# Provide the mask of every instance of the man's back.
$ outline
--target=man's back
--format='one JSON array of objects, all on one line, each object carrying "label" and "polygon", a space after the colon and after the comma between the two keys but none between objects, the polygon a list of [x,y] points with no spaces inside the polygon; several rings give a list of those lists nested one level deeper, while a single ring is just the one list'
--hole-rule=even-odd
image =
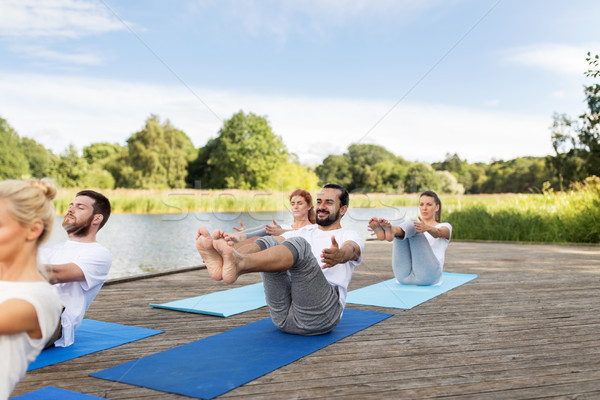
[{"label": "man's back", "polygon": [[55,344],[62,347],[71,345],[74,341],[74,333],[81,323],[87,309],[99,291],[108,276],[112,260],[110,252],[103,246],[96,242],[90,243],[84,243],[68,240],[68,241],[51,244],[44,246],[40,249],[40,261],[44,264],[61,264],[74,263],[80,268],[84,276],[84,280],[54,284],[59,292],[61,302],[65,309],[61,319],[63,335]]}]

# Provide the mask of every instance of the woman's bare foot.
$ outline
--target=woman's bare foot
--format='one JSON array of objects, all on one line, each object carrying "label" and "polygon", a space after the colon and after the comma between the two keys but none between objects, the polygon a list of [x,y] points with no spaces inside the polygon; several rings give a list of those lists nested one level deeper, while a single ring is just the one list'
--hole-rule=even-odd
[{"label": "woman's bare foot", "polygon": [[392,241],[394,237],[392,226],[390,222],[384,219],[379,219],[379,223],[384,233],[384,238],[388,241]]},{"label": "woman's bare foot", "polygon": [[368,225],[372,232],[372,234],[376,236],[378,240],[383,240],[386,238],[385,233],[380,223],[380,219],[376,218],[377,217],[372,217],[369,222]]},{"label": "woman's bare foot", "polygon": [[225,283],[234,283],[240,275],[238,271],[239,263],[242,257],[226,240],[222,239],[216,240],[213,243],[215,250],[219,253],[222,258],[223,263],[222,266],[222,278]]},{"label": "woman's bare foot", "polygon": [[227,233],[222,237],[225,239],[229,241],[230,243],[235,244],[240,242],[246,239],[248,235],[241,233],[229,232],[231,233]]},{"label": "woman's bare foot", "polygon": [[207,270],[210,276],[215,280],[219,281],[223,279],[222,273],[223,265],[223,258],[215,249],[213,245],[213,240],[207,229],[202,225],[198,230],[196,237],[196,247],[207,267]]}]

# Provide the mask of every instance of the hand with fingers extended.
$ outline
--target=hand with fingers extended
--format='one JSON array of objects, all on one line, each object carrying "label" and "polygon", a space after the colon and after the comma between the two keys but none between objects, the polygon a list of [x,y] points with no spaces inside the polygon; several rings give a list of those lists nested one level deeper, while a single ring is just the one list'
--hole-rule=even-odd
[{"label": "hand with fingers extended", "polygon": [[419,232],[428,232],[435,228],[434,226],[429,225],[423,221],[421,217],[419,216],[418,215],[418,220],[413,223],[418,233]]},{"label": "hand with fingers extended", "polygon": [[232,229],[236,230],[237,232],[241,232],[245,230],[246,230],[246,228],[242,221],[239,221],[239,223],[240,227],[234,226],[232,226]]},{"label": "hand with fingers extended", "polygon": [[331,247],[323,249],[321,256],[321,260],[324,264],[321,269],[329,268],[334,266],[345,262],[344,257],[344,251],[340,247],[335,238],[332,234],[331,241],[332,243]]},{"label": "hand with fingers extended", "polygon": [[286,231],[273,219],[273,225],[269,225],[267,224],[265,228],[266,229],[266,233],[271,236],[279,236]]}]

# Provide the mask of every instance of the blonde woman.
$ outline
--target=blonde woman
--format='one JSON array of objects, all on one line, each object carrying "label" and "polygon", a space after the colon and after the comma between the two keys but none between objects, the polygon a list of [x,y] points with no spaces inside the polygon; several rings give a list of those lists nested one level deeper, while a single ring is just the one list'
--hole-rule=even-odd
[{"label": "blonde woman", "polygon": [[56,196],[56,189],[50,180],[34,180],[26,181],[9,180],[0,182],[0,399],[7,399],[14,387],[24,376],[28,366],[38,355],[57,326],[61,310],[60,300],[56,291],[47,281],[37,262],[38,246],[49,237],[55,217],[55,212],[51,200]]}]

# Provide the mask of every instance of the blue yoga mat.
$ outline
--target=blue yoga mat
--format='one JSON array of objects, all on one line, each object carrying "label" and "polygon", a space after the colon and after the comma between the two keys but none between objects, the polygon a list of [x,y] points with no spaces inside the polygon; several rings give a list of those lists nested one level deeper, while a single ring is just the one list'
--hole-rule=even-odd
[{"label": "blue yoga mat", "polygon": [[29,366],[28,370],[32,370],[65,361],[110,348],[158,334],[163,332],[156,330],[129,326],[87,319],[84,319],[75,334],[75,342],[71,346],[65,347],[54,347],[43,350],[33,362]]},{"label": "blue yoga mat", "polygon": [[11,398],[11,400],[93,400],[100,399],[104,400],[104,398],[99,397],[80,393],[53,387],[49,386],[44,388],[25,394]]},{"label": "blue yoga mat", "polygon": [[387,318],[393,314],[346,309],[342,319],[336,328],[328,334],[315,336],[302,336],[283,333],[274,326],[270,318],[263,319],[234,329],[165,351],[135,360],[92,374],[95,377],[150,388],[155,390],[205,399],[211,399],[301,358]]},{"label": "blue yoga mat", "polygon": [[476,278],[478,275],[443,272],[443,283],[438,286],[422,286],[398,284],[394,279],[387,280],[379,283],[358,289],[349,292],[347,296],[347,303],[354,304],[375,306],[389,308],[410,309],[443,293],[455,288]]},{"label": "blue yoga mat", "polygon": [[226,317],[266,306],[263,282],[258,283],[190,298],[170,302],[161,304],[150,304],[152,307],[212,315]]}]

